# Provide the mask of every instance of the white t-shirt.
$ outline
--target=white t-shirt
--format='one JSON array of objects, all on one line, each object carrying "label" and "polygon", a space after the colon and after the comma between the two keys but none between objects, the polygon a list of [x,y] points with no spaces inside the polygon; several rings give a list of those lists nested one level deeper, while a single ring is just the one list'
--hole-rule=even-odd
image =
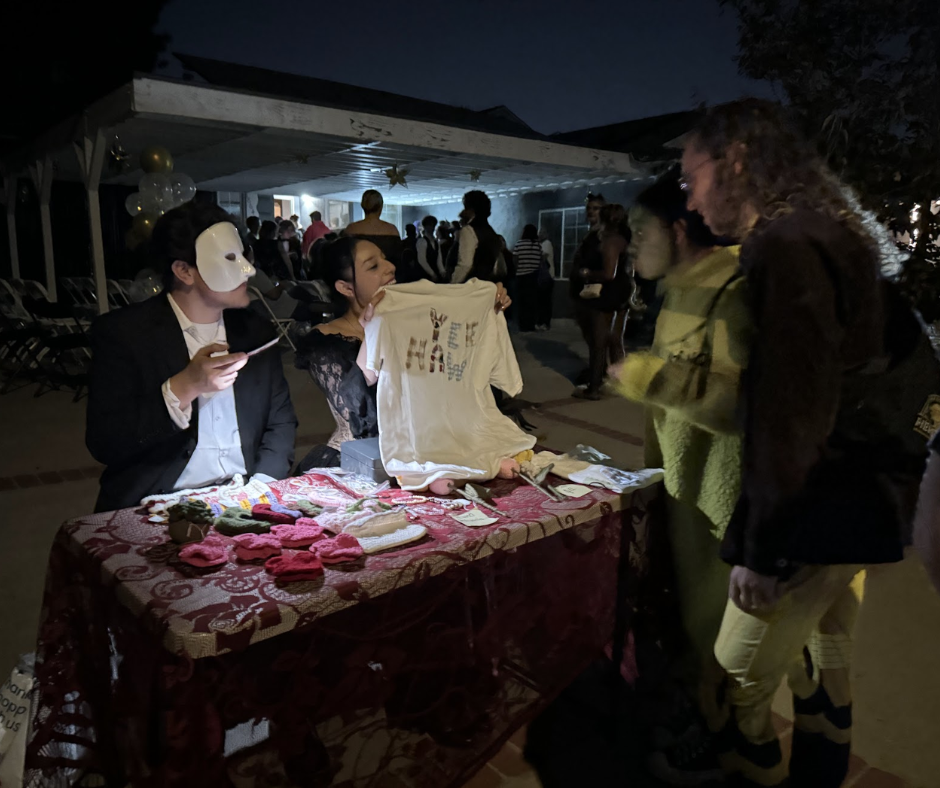
[{"label": "white t-shirt", "polygon": [[377,398],[381,456],[388,474],[398,477],[403,489],[422,489],[436,479],[487,480],[497,477],[501,461],[533,447],[536,441],[497,409],[490,384],[515,397],[524,387],[504,316],[495,312],[496,285],[474,279],[460,285],[436,285],[427,281],[390,286],[366,329],[366,365],[378,374]]}]

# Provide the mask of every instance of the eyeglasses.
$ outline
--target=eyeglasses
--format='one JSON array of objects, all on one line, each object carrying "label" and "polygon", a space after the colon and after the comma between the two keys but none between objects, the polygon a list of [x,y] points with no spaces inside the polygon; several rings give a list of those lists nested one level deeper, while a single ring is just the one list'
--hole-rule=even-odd
[{"label": "eyeglasses", "polygon": [[703,161],[688,173],[681,173],[678,183],[679,187],[683,192],[687,192],[692,188],[693,182],[693,174],[714,159],[708,158]]}]

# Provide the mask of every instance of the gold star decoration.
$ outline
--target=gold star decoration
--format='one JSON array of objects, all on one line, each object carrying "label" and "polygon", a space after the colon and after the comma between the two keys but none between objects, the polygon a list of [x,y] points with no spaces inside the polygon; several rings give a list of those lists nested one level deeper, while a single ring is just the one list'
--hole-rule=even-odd
[{"label": "gold star decoration", "polygon": [[482,170],[474,169],[468,173],[471,181],[474,182],[478,182],[482,174]]},{"label": "gold star decoration", "polygon": [[396,185],[400,185],[407,188],[406,176],[408,175],[409,170],[405,168],[399,170],[399,165],[395,164],[390,168],[385,170],[384,173],[389,180],[389,185],[391,189]]}]

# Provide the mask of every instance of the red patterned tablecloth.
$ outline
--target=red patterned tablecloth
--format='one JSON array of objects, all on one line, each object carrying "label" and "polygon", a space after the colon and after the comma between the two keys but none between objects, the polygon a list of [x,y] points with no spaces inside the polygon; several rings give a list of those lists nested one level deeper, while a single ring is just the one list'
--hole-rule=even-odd
[{"label": "red patterned tablecloth", "polygon": [[[287,786],[460,785],[506,737],[601,652],[614,630],[618,580],[642,570],[648,506],[656,489],[619,495],[597,489],[584,498],[556,502],[517,482],[495,483],[496,503],[509,516],[484,528],[467,528],[431,502],[413,509],[429,533],[423,541],[349,565],[327,568],[322,580],[278,585],[261,565],[229,563],[214,571],[198,570],[181,563],[162,526],[151,524],[140,511],[125,510],[76,519],[63,525],[52,548],[37,651],[38,698],[27,760],[28,785],[51,785],[56,778],[95,770],[113,785]],[[297,479],[272,484],[278,494],[298,487]]]}]

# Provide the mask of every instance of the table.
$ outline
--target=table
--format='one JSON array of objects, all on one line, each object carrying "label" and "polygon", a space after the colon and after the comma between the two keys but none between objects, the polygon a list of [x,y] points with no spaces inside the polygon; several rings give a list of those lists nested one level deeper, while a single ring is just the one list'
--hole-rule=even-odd
[{"label": "table", "polygon": [[[484,528],[468,528],[431,503],[417,508],[430,534],[420,543],[327,570],[322,580],[278,586],[260,565],[229,564],[208,573],[181,564],[162,527],[149,523],[140,509],[81,517],[63,525],[52,546],[37,648],[38,695],[27,759],[27,785],[48,785],[53,778],[97,771],[109,786],[300,786],[459,786],[488,760],[515,729],[530,719],[608,646],[617,623],[622,644],[632,579],[642,574],[650,505],[658,486],[621,495],[598,489],[583,498],[557,502],[515,481],[493,482],[497,505],[510,516]],[[271,485],[278,495],[299,482],[287,480]]]}]

